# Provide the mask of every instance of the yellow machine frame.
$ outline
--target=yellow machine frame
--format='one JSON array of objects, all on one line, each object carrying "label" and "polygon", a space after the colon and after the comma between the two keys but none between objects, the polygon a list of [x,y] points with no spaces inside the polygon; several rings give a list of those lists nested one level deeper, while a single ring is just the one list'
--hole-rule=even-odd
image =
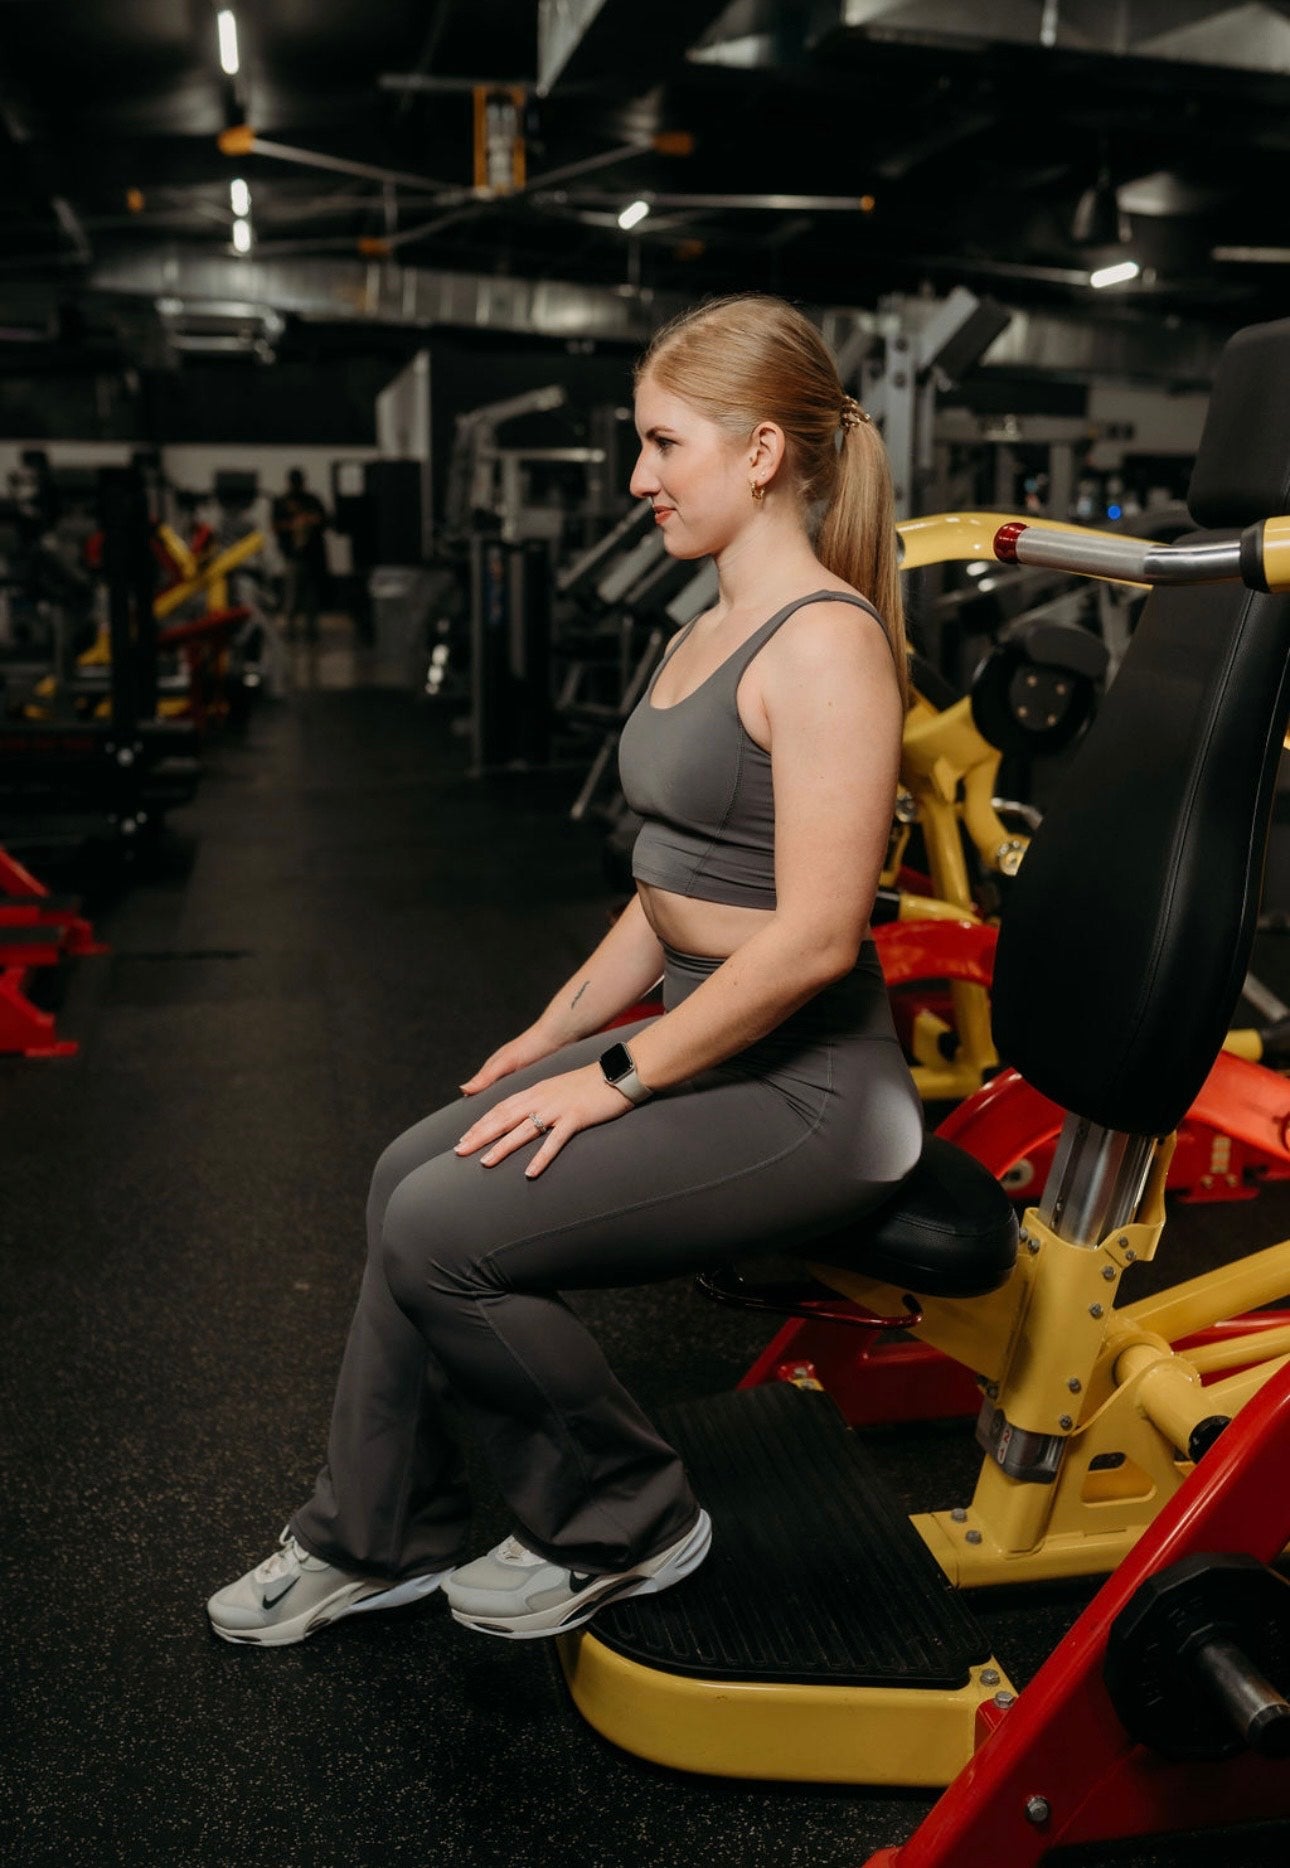
[{"label": "yellow machine frame", "polygon": [[[205,592],[209,611],[229,608],[228,576],[264,548],[264,534],[256,530],[245,534],[202,564],[173,529],[163,524],[157,527],[158,534],[181,575],[181,580],[156,596],[152,605],[155,621],[161,622],[196,596]],[[105,623],[99,627],[94,643],[78,659],[78,667],[106,666],[111,660],[110,632]],[[47,676],[33,689],[38,704],[27,708],[28,717],[48,717],[49,705],[56,699],[57,685],[54,676]],[[159,718],[186,712],[188,702],[162,698],[158,706]],[[111,702],[105,697],[95,709],[95,718],[108,718]]]}]

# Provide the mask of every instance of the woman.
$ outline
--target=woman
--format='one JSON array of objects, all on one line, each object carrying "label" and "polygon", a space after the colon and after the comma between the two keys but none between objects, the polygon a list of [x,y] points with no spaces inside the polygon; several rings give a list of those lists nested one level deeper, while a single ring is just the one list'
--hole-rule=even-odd
[{"label": "woman", "polygon": [[[906,673],[889,477],[880,437],[842,386],[815,327],[784,302],[754,294],[702,305],[659,332],[637,370],[636,417],[642,444],[630,490],[650,502],[672,556],[716,560],[718,603],[678,636],[621,737],[623,792],[645,822],[632,859],[639,892],[600,945],[528,1029],[492,1055],[452,1103],[399,1137],[377,1163],[368,1208],[369,1260],[338,1383],[325,1468],[273,1555],[207,1604],[217,1634],[263,1645],[292,1643],[345,1615],[409,1602],[443,1585],[456,1620],[483,1632],[522,1638],[566,1632],[610,1600],[670,1587],[703,1561],[712,1531],[679,1460],[619,1383],[558,1291],[660,1280],[844,1225],[881,1200],[914,1167],[922,1142],[921,1109],[896,1039],[867,926],[892,817]],[[449,1398],[478,1434],[518,1529],[490,1554],[458,1568],[469,1503],[447,1409]],[[665,1014],[602,1035],[663,974]]]}]

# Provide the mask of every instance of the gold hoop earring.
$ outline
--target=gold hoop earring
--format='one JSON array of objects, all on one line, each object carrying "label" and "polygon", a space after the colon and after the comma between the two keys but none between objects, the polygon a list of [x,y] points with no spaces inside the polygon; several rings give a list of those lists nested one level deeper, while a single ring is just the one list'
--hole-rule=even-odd
[{"label": "gold hoop earring", "polygon": [[764,499],[765,493],[765,488],[763,484],[755,482],[750,482],[750,490],[752,499],[756,502],[760,502]]}]

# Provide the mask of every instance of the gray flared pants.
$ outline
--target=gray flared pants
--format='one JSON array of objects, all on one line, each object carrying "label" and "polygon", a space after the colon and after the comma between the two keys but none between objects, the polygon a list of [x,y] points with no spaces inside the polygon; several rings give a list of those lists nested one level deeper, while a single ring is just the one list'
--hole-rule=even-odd
[{"label": "gray flared pants", "polygon": [[[560,1295],[561,1289],[628,1286],[662,1280],[817,1236],[862,1216],[914,1167],[922,1144],[922,1109],[897,1042],[875,949],[867,943],[856,968],[747,1050],[606,1124],[578,1133],[536,1181],[523,1177],[532,1150],[522,1148],[491,1169],[451,1148],[486,1108],[530,1084],[595,1060],[613,1039],[594,1035],[433,1114],[396,1139],[376,1165],[368,1207],[368,1260],[336,1390],[325,1468],[291,1529],[306,1549],[344,1568],[398,1579],[461,1561],[470,1508],[453,1416],[475,1431],[525,1544],[557,1562],[589,1572],[623,1569],[680,1537],[699,1509],[680,1460],[614,1376],[594,1340]],[[719,962],[668,952],[663,1001],[670,1010]],[[627,1042],[643,1023],[613,1033]]]}]

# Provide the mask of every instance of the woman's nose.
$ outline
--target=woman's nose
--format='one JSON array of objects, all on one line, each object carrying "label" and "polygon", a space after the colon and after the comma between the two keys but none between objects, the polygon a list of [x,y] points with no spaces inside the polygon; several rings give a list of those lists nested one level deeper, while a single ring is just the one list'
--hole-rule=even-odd
[{"label": "woman's nose", "polygon": [[657,489],[657,477],[647,471],[644,451],[642,450],[634,467],[629,484],[629,491],[634,498],[649,498]]}]

